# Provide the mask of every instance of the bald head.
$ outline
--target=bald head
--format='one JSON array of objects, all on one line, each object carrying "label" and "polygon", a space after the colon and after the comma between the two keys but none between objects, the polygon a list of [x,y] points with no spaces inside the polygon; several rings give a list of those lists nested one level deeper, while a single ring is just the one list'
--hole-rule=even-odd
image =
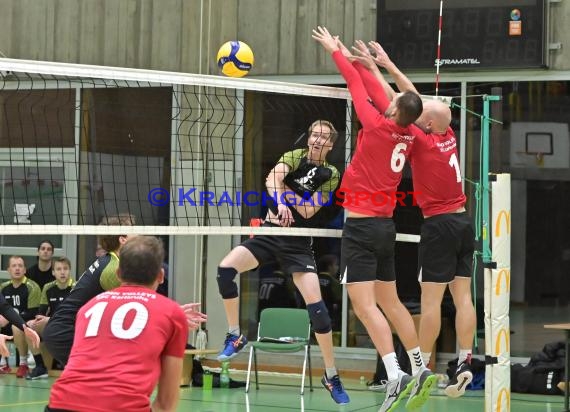
[{"label": "bald head", "polygon": [[421,116],[416,120],[416,124],[426,132],[429,133],[444,133],[450,125],[451,121],[451,112],[449,106],[438,100],[429,100],[424,102]]}]

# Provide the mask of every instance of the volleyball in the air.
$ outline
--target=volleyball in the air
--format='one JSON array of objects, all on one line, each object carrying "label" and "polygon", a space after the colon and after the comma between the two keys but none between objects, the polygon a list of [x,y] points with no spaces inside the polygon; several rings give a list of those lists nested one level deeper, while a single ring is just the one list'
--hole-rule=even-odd
[{"label": "volleyball in the air", "polygon": [[217,55],[217,62],[218,66],[224,75],[232,77],[242,77],[246,75],[252,67],[254,63],[254,56],[250,47],[245,43],[241,41],[228,41],[221,46]]}]

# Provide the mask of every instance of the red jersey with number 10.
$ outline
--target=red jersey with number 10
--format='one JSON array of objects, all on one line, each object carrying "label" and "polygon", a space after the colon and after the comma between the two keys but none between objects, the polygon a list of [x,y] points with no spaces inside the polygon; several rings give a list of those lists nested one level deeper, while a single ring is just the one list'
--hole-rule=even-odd
[{"label": "red jersey with number 10", "polygon": [[415,197],[424,216],[430,216],[453,212],[460,208],[464,207],[466,200],[462,187],[458,157],[456,139],[452,129],[448,128],[445,134],[437,134],[433,133],[427,134],[414,125],[412,131],[416,136],[410,158]]},{"label": "red jersey with number 10", "polygon": [[69,361],[60,377],[52,387],[49,403],[49,408],[82,411],[150,411],[150,396],[161,375],[161,356],[183,357],[188,335],[188,325],[183,311],[177,303],[145,287],[139,286],[122,286],[111,291],[101,293],[83,306],[77,316],[74,342]]}]

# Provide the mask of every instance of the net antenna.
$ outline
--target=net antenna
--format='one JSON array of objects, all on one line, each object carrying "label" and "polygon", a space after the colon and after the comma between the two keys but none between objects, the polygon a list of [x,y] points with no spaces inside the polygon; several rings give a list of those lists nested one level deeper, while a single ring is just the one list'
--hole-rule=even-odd
[{"label": "net antenna", "polygon": [[438,32],[437,53],[436,64],[436,68],[435,91],[435,96],[438,96],[439,92],[439,74],[440,70],[441,48],[441,44],[442,24],[442,20],[443,0],[440,0]]}]

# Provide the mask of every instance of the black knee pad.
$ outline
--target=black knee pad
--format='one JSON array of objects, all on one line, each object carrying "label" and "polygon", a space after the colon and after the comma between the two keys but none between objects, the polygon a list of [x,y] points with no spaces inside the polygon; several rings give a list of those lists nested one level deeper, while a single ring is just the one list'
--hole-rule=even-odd
[{"label": "black knee pad", "polygon": [[315,333],[322,334],[329,333],[332,329],[331,319],[325,304],[322,300],[319,302],[307,305],[307,308],[312,327]]},{"label": "black knee pad", "polygon": [[219,288],[219,291],[223,299],[230,299],[238,297],[238,290],[237,285],[234,280],[238,272],[235,268],[218,267],[217,280]]}]

